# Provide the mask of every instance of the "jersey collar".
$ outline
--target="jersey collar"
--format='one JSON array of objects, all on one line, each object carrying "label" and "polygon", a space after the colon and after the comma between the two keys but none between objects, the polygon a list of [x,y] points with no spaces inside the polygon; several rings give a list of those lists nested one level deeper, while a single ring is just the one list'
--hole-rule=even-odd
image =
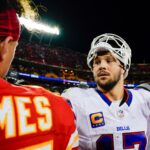
[{"label": "jersey collar", "polygon": [[[129,89],[124,88],[124,96],[120,104],[120,106],[125,103],[129,106],[130,106],[132,101],[132,96],[133,98],[131,91],[127,90]],[[110,106],[112,102],[110,100],[106,95],[99,90],[97,89],[95,89],[96,91],[105,103],[109,106]]]}]

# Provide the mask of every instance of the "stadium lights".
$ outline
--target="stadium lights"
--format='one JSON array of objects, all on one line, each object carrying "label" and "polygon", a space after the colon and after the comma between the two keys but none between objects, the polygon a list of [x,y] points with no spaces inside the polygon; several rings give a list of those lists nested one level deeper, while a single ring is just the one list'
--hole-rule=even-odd
[{"label": "stadium lights", "polygon": [[23,25],[28,29],[32,31],[33,30],[46,32],[47,33],[59,35],[59,29],[56,27],[52,27],[36,22],[32,21],[34,20],[27,19],[23,17],[19,17],[19,22],[20,20],[21,25]]}]

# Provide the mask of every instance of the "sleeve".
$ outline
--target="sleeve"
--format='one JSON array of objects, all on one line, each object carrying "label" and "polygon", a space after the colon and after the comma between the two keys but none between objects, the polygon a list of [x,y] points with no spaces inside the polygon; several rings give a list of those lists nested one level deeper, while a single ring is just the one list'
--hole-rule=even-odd
[{"label": "sleeve", "polygon": [[[64,124],[65,120],[67,123],[66,122],[67,126],[69,124],[68,128],[67,129],[68,135],[68,139],[65,149],[68,150],[76,150],[78,149],[79,141],[79,137],[75,122],[74,112],[73,111],[69,104],[66,104],[69,102],[65,102],[69,100],[65,100],[67,99],[60,97],[62,96],[58,96],[58,98],[57,102],[58,102],[60,98],[62,104],[59,106],[64,106],[62,107],[63,111],[60,110],[62,108],[58,107],[60,108],[57,107],[57,110],[58,108],[61,113],[65,112],[67,112],[65,113],[69,115],[65,115],[65,119],[63,115],[63,118],[61,118],[61,120]],[[70,117],[70,121],[68,120]],[[60,116],[62,117],[62,115]]]},{"label": "sleeve", "polygon": [[[149,128],[150,126],[150,91],[144,90],[143,89],[143,94],[145,98],[146,104],[148,108],[148,114],[149,118],[148,116],[149,120]],[[146,108],[145,109],[146,111]]]},{"label": "sleeve", "polygon": [[150,119],[149,117],[148,124],[148,139],[147,146],[147,150],[150,150]]},{"label": "sleeve", "polygon": [[138,93],[142,96],[144,104],[146,104],[144,110],[145,108],[145,110],[147,113],[150,119],[150,85],[146,83],[142,83],[144,84],[141,84],[135,87],[134,89],[138,91]]},{"label": "sleeve", "polygon": [[72,95],[72,91],[69,89],[65,89],[67,90],[64,90],[62,94],[60,95],[65,98],[68,104],[72,107],[72,101],[71,103],[73,96]]},{"label": "sleeve", "polygon": [[76,100],[76,96],[71,88],[70,88],[66,90],[60,95],[65,98],[67,102],[71,107],[73,111],[75,114],[76,117],[76,109],[75,105],[77,104],[75,104],[76,102],[75,98]]},{"label": "sleeve", "polygon": [[79,142],[79,138],[77,130],[75,130],[72,134],[69,141],[67,146],[66,149],[67,150],[78,150]]},{"label": "sleeve", "polygon": [[146,150],[150,150],[150,135],[148,139],[149,139],[149,140],[147,144],[147,146]]},{"label": "sleeve", "polygon": [[[141,84],[135,87],[136,90],[140,90],[139,91],[143,96],[145,101],[146,101],[147,106],[148,110],[147,108],[148,112],[147,110],[148,114],[148,138],[149,140],[148,141],[146,150],[150,150],[150,84],[146,83],[142,83],[144,84]],[[144,108],[145,110],[147,109],[145,108]]]},{"label": "sleeve", "polygon": [[143,101],[142,99],[144,105],[143,106],[145,107],[142,107],[143,111],[144,112],[145,112],[147,119],[148,129],[147,127],[148,132],[149,133],[147,133],[149,137],[149,141],[148,141],[147,145],[149,148],[146,150],[150,150],[150,92],[148,89],[145,88],[149,88],[147,86],[145,87],[146,86],[142,87],[144,86],[140,87],[142,86],[139,87],[135,89],[139,91],[137,92],[141,93],[139,94],[143,96],[142,97]]}]

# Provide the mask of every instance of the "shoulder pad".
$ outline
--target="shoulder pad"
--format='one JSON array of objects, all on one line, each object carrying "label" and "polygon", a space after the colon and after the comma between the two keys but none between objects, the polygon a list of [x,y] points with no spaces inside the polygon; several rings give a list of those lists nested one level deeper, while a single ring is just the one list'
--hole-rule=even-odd
[{"label": "shoulder pad", "polygon": [[62,94],[65,93],[72,91],[78,87],[71,87],[67,89],[64,89],[62,93]]},{"label": "shoulder pad", "polygon": [[150,91],[150,84],[146,83],[142,83],[144,84],[141,84],[135,87],[134,89],[144,89],[148,91]]}]

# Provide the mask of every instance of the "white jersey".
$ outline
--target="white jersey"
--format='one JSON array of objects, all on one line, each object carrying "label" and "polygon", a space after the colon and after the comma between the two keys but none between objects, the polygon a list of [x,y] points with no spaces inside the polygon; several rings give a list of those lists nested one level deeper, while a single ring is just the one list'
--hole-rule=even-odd
[{"label": "white jersey", "polygon": [[79,134],[80,146],[79,150],[146,150],[146,146],[148,145],[148,138],[150,135],[150,93],[144,89],[132,90],[126,90],[128,95],[126,100],[120,107],[118,103],[110,101],[104,94],[97,90],[92,88],[87,89],[75,88],[70,88],[63,93],[62,96],[66,97],[71,103],[76,116],[77,122],[77,127]]}]

